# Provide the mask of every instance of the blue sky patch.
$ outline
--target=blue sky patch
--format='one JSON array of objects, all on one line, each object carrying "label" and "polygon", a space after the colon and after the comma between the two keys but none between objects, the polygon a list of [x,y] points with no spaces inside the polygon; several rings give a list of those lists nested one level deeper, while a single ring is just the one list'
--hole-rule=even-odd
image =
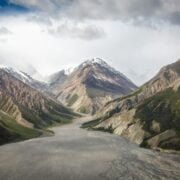
[{"label": "blue sky patch", "polygon": [[19,13],[24,13],[29,11],[30,10],[26,7],[16,4],[9,2],[9,0],[0,0],[0,14],[7,13],[12,13],[10,12],[14,13],[12,12]]}]

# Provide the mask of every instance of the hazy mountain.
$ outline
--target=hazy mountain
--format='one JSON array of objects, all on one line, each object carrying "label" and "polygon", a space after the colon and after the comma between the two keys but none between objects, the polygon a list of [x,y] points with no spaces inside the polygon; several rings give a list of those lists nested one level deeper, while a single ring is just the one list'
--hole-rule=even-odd
[{"label": "hazy mountain", "polygon": [[26,139],[38,136],[43,132],[41,130],[51,125],[58,123],[67,123],[71,121],[75,115],[73,112],[54,100],[47,97],[40,92],[33,88],[29,84],[32,79],[24,73],[19,73],[12,69],[2,68],[1,66],[0,71],[0,144],[7,142],[20,140],[22,139]]},{"label": "hazy mountain", "polygon": [[80,65],[72,70],[65,71],[61,71],[51,76],[50,86],[50,90],[55,94],[58,100],[72,108],[77,111],[84,113],[94,113],[107,102],[119,96],[128,94],[129,93],[136,89],[136,86],[127,78],[124,75],[108,65],[106,62],[98,58],[93,59],[85,61]]},{"label": "hazy mountain", "polygon": [[64,83],[65,79],[66,80],[68,76],[65,72],[65,70],[62,70],[58,72],[53,74],[49,77],[48,78],[47,82],[49,83],[49,90],[51,91],[55,91],[58,87],[60,84]]},{"label": "hazy mountain", "polygon": [[41,82],[37,80],[36,80],[26,73],[18,70],[15,68],[9,67],[2,65],[0,65],[0,70],[2,70],[15,77],[21,81],[27,84],[33,88],[37,89],[38,90],[44,91],[47,87],[46,83]]},{"label": "hazy mountain", "polygon": [[97,119],[91,122],[84,124],[84,127],[91,127],[97,129],[106,130],[125,137],[145,147],[156,148],[169,149],[173,149],[180,150],[180,83],[180,59],[176,62],[161,69],[159,73],[152,79],[141,87],[135,92],[127,96],[122,97],[112,101],[108,102],[101,111]]}]

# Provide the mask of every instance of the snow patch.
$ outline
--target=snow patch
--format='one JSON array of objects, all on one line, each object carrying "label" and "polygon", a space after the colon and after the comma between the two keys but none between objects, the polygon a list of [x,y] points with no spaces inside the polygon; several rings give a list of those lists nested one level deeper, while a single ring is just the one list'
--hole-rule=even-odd
[{"label": "snow patch", "polygon": [[72,74],[75,70],[75,68],[71,67],[66,69],[65,68],[64,73],[66,75],[68,75]]},{"label": "snow patch", "polygon": [[33,79],[29,76],[23,72],[18,70],[14,68],[9,67],[2,65],[0,65],[0,69],[2,69],[8,73],[9,73],[15,77],[19,79],[25,83],[27,82],[31,82]]},{"label": "snow patch", "polygon": [[95,57],[97,58],[94,58],[90,60],[85,61],[82,65],[83,67],[87,65],[93,65],[98,64],[102,67],[107,69],[115,74],[122,76],[123,78],[130,82],[131,82],[125,75],[118,71],[114,68],[109,65],[103,60],[99,58]]},{"label": "snow patch", "polygon": [[2,69],[9,68],[7,66],[0,64],[0,69]]}]

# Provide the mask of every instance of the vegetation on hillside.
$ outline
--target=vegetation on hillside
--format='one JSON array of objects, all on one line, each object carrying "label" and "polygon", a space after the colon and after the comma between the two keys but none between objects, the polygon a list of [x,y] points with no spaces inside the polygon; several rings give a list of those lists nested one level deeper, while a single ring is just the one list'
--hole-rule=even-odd
[{"label": "vegetation on hillside", "polygon": [[67,101],[67,106],[69,106],[69,107],[73,105],[78,99],[78,95],[76,94],[74,94],[74,95],[68,98]]},{"label": "vegetation on hillside", "polygon": [[23,126],[17,123],[13,118],[9,116],[5,113],[1,111],[0,112],[0,145],[9,142],[14,142],[22,140],[24,140],[37,137],[41,135],[42,133],[39,131],[35,129],[31,129]]},{"label": "vegetation on hillside", "polygon": [[135,117],[141,119],[141,121],[145,121],[146,122],[144,127],[145,129],[150,131],[149,126],[152,122],[154,120],[160,123],[162,131],[172,128],[174,128],[178,130],[180,130],[180,88],[176,91],[170,88],[166,90],[159,93],[154,96],[151,97],[146,100],[140,105],[137,108],[137,109]]},{"label": "vegetation on hillside", "polygon": [[[28,139],[32,138],[37,137],[42,134],[43,131],[47,131],[47,128],[55,125],[59,125],[69,123],[73,120],[72,119],[80,115],[78,115],[69,109],[58,103],[52,100],[47,98],[44,100],[44,104],[36,103],[34,103],[34,107],[32,108],[27,107],[16,101],[8,95],[7,95],[3,92],[1,92],[0,101],[0,144],[22,140]],[[33,129],[28,128],[19,124],[16,120],[16,118],[22,118],[31,123],[35,126]]]},{"label": "vegetation on hillside", "polygon": [[[140,105],[137,108],[136,114],[135,117],[136,118],[140,119],[143,125],[143,129],[150,133],[151,137],[157,135],[157,132],[152,129],[152,125],[153,121],[157,122],[160,126],[160,131],[163,132],[169,129],[174,129],[180,137],[180,88],[176,91],[171,88],[169,88],[151,97],[146,100]],[[165,146],[164,148],[169,148],[180,149],[180,143],[179,141],[179,147],[177,142],[176,145],[168,144],[162,146]],[[146,146],[145,142],[143,146]],[[148,139],[150,138],[149,136]]]}]

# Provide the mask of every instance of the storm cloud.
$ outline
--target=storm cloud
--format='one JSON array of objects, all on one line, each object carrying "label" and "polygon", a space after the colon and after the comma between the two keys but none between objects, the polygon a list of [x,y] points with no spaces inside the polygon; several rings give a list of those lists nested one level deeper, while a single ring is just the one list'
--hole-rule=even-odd
[{"label": "storm cloud", "polygon": [[126,0],[122,1],[118,0],[42,0],[44,1],[36,0],[11,0],[11,2],[19,5],[24,6],[30,9],[36,10],[40,12],[46,13],[52,18],[59,18],[64,17],[73,19],[84,20],[90,19],[96,20],[94,19],[101,20],[118,20],[130,22],[139,22],[147,24],[147,22],[152,23],[169,23],[175,25],[180,25],[180,19],[179,21],[180,11],[180,0]]},{"label": "storm cloud", "polygon": [[78,38],[84,40],[91,40],[104,38],[106,35],[103,29],[103,28],[93,25],[90,24],[90,25],[79,23],[71,23],[66,22],[61,24],[58,27],[53,29],[53,28],[48,30],[50,34],[52,34],[58,37],[73,38]]}]

